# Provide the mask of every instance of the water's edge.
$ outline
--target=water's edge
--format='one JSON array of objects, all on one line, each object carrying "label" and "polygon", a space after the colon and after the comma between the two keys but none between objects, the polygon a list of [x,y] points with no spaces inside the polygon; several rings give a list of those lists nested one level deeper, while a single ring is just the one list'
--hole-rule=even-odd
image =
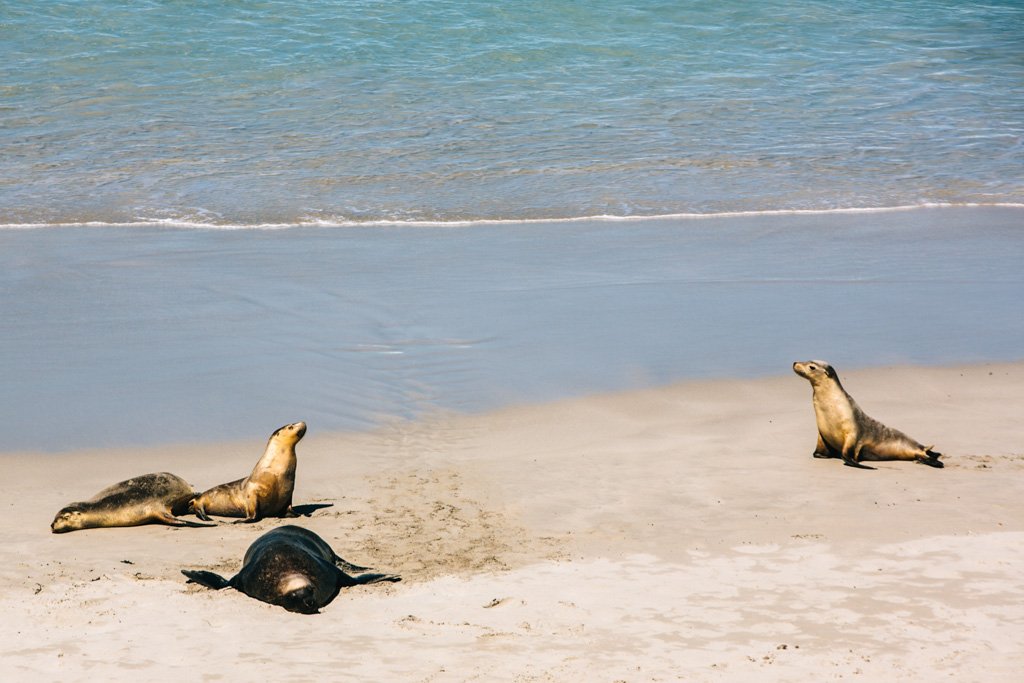
[{"label": "water's edge", "polygon": [[63,449],[93,445],[179,441],[183,428],[220,439],[262,432],[301,418],[325,430],[368,428],[385,420],[444,410],[472,413],[510,404],[714,377],[751,377],[785,372],[796,358],[825,358],[843,369],[879,365],[944,365],[1018,359],[1024,344],[1024,211],[1016,208],[947,208],[897,212],[725,217],[714,220],[591,221],[562,224],[481,225],[469,231],[425,227],[351,228],[250,231],[133,227],[0,231],[0,373],[4,378],[0,410],[7,425],[32,425],[32,430],[8,429],[11,448]]}]

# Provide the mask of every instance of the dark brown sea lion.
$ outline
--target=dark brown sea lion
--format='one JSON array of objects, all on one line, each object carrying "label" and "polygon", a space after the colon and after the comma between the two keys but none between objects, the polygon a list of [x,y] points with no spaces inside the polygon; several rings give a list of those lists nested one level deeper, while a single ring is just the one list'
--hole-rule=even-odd
[{"label": "dark brown sea lion", "polygon": [[886,426],[866,415],[842,386],[833,367],[824,361],[812,360],[793,363],[794,372],[810,381],[813,392],[812,400],[818,429],[818,440],[813,455],[818,458],[841,458],[847,466],[868,469],[875,469],[861,464],[861,460],[911,460],[942,469],[941,454],[932,450],[932,446],[925,446],[900,431]]},{"label": "dark brown sea lion", "polygon": [[349,575],[345,571],[360,572],[369,569],[351,564],[340,558],[324,540],[311,531],[292,525],[286,525],[272,530],[259,537],[246,551],[241,571],[229,580],[209,571],[195,570],[181,570],[191,581],[215,589],[234,588],[255,599],[282,607],[289,611],[310,614],[316,613],[336,597],[341,588],[362,584],[399,581],[401,577],[384,574],[369,574]]},{"label": "dark brown sea lion", "polygon": [[292,506],[297,461],[295,447],[306,431],[306,425],[303,421],[279,427],[270,437],[264,453],[248,477],[214,487],[195,497],[190,503],[190,509],[201,519],[209,521],[209,515],[244,518],[244,522],[254,522],[266,517],[297,517]]},{"label": "dark brown sea lion", "polygon": [[178,476],[164,472],[143,475],[115,484],[102,490],[88,501],[72,503],[60,510],[51,524],[52,533],[63,533],[87,528],[135,526],[152,523],[159,523],[175,526],[189,526],[198,527],[213,526],[179,519],[175,515],[188,513],[189,502],[195,495],[193,488]]}]

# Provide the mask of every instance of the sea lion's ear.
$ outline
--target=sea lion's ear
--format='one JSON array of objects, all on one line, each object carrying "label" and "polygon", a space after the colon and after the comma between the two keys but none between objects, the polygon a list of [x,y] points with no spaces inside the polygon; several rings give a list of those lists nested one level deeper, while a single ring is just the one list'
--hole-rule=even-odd
[{"label": "sea lion's ear", "polygon": [[831,365],[825,365],[825,370],[828,377],[833,379],[837,379],[837,373]]}]

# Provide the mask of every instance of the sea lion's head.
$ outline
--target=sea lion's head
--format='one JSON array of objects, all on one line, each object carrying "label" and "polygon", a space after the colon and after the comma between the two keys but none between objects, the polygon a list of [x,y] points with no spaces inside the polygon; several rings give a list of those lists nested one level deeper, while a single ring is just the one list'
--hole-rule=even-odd
[{"label": "sea lion's head", "polygon": [[289,574],[282,578],[279,585],[279,596],[274,603],[290,611],[305,614],[316,614],[319,610],[315,588],[307,576],[300,574]]},{"label": "sea lion's head", "polygon": [[809,380],[813,386],[830,381],[835,381],[838,379],[837,374],[833,367],[826,362],[819,360],[810,360],[808,361],[799,361],[793,363],[793,369],[795,373]]},{"label": "sea lion's head", "polygon": [[271,435],[270,440],[275,440],[293,445],[303,438],[306,431],[306,423],[302,421],[286,425],[278,429]]},{"label": "sea lion's head", "polygon": [[51,529],[53,533],[64,533],[84,528],[83,510],[81,506],[73,503],[61,509],[57,514],[51,524]]}]

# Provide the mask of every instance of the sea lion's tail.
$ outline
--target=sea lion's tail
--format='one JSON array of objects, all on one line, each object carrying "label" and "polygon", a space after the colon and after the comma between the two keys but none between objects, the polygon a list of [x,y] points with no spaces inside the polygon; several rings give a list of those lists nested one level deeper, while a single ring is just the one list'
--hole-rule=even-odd
[{"label": "sea lion's tail", "polygon": [[212,572],[200,570],[181,570],[182,574],[186,576],[192,582],[218,590],[231,586],[231,582],[219,575]]}]

